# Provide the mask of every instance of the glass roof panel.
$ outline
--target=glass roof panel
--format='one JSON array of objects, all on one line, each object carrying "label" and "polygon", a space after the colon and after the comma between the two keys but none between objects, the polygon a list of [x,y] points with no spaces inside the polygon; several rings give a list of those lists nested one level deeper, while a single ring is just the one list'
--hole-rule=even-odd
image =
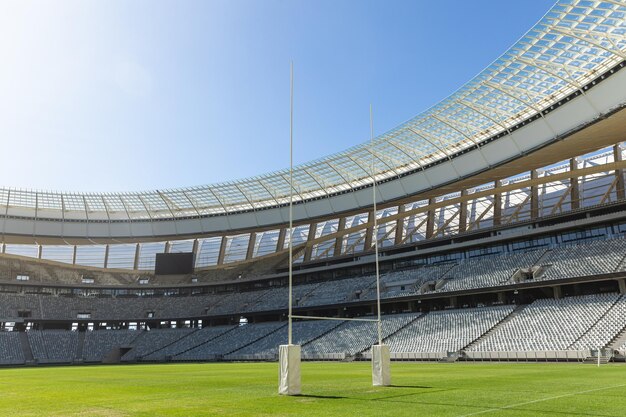
[{"label": "glass roof panel", "polygon": [[[376,180],[386,179],[435,162],[511,128],[590,82],[626,58],[626,5],[623,1],[565,0],[554,5],[542,19],[501,56],[465,85],[435,106],[376,138],[372,149],[369,141],[341,152],[294,167],[294,201],[325,196],[332,193],[371,184],[372,154]],[[132,217],[143,216],[158,217],[218,214],[269,207],[290,201],[289,171],[284,169],[254,177],[212,185],[124,194],[93,194],[41,192],[12,189],[0,189],[0,204],[20,207],[83,211],[85,201],[89,212],[105,211],[134,213]]]}]

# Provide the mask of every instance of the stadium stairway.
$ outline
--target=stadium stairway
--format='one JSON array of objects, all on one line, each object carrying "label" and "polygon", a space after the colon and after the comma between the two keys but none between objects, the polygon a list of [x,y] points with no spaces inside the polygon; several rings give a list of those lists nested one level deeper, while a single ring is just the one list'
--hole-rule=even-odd
[{"label": "stadium stairway", "polygon": [[34,363],[34,358],[31,347],[29,342],[28,337],[26,332],[19,332],[19,336],[21,347],[25,361],[26,364],[30,364]]},{"label": "stadium stairway", "polygon": [[[200,331],[202,329],[195,329],[195,330],[186,334],[182,337],[174,340],[164,345],[157,347],[157,348],[142,355],[142,358],[138,358],[138,359],[142,359],[143,357],[147,357],[154,354],[166,349],[171,346],[182,341],[183,340],[187,338],[191,335],[196,333]],[[139,337],[139,336],[133,340],[133,345],[132,343],[133,347],[137,341]],[[145,331],[142,333],[145,334]]]},{"label": "stadium stairway", "polygon": [[606,311],[583,333],[573,342],[566,349],[572,349],[576,343],[584,337],[596,327],[602,321],[603,321],[606,316],[613,310],[623,297],[621,296],[616,299]]},{"label": "stadium stairway", "polygon": [[545,262],[545,259],[549,257],[549,256],[553,251],[553,249],[549,248],[544,251],[532,266],[544,266],[543,262]]},{"label": "stadium stairway", "polygon": [[[191,347],[185,347],[183,350],[179,351],[172,352],[171,357],[174,358],[187,352],[195,349],[206,344],[221,338],[230,336],[229,334],[234,331],[238,327],[232,327],[224,332],[217,335],[201,342],[190,346]],[[202,330],[198,330],[191,333],[182,338],[177,340],[174,342],[169,344],[168,346],[172,346],[178,343],[182,340],[188,338],[190,334],[194,334]],[[167,347],[166,345],[163,349]],[[157,351],[152,353],[159,352]]]},{"label": "stadium stairway", "polygon": [[284,328],[289,324],[285,323],[284,325],[279,327],[272,331],[255,339],[249,343],[246,344],[238,347],[232,351],[226,352],[224,356],[231,354],[235,352],[253,344],[260,340],[273,334],[279,331]]},{"label": "stadium stairway", "polygon": [[[416,318],[408,322],[404,325],[392,332],[386,335],[383,335],[383,343],[384,343],[390,338],[408,326],[423,318],[427,316],[427,312],[426,314],[422,314],[420,313]],[[364,355],[362,354],[366,352],[372,347],[367,347],[367,348],[360,352],[356,355],[354,355],[353,359],[357,358],[359,356]],[[346,323],[348,322],[343,322]]]},{"label": "stadium stairway", "polygon": [[299,301],[297,300],[296,299],[295,306],[297,306],[303,303],[309,299],[309,297],[324,283],[319,283],[319,284],[313,287],[309,291],[302,295],[301,299]]},{"label": "stadium stairway", "polygon": [[301,346],[305,346],[315,341],[329,333],[330,333],[336,330],[339,326],[345,324],[343,323],[347,323],[344,321],[336,321],[337,324],[331,328],[315,337],[309,340]]},{"label": "stadium stairway", "polygon": [[624,255],[613,272],[622,272],[626,270],[626,254],[624,254]]},{"label": "stadium stairway", "polygon": [[480,336],[462,348],[459,352],[462,352],[472,347],[496,331],[502,326],[513,318],[527,306],[527,304],[521,304],[517,305],[513,311],[493,326]]},{"label": "stadium stairway", "polygon": [[610,340],[606,347],[607,349],[611,349],[613,351],[617,349],[625,343],[626,343],[626,323],[625,323],[624,327]]}]

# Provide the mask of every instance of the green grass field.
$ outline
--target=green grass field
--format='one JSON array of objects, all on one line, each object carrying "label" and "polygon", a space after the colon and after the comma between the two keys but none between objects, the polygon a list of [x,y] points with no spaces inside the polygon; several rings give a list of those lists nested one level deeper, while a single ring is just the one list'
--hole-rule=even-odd
[{"label": "green grass field", "polygon": [[303,396],[285,397],[277,395],[277,363],[240,363],[52,367],[0,369],[0,416],[301,416],[462,416],[467,415],[506,416],[626,416],[626,365],[606,365],[599,368],[592,365],[572,364],[440,364],[392,363],[393,387],[371,387],[370,363],[317,363],[305,362],[302,367]]}]

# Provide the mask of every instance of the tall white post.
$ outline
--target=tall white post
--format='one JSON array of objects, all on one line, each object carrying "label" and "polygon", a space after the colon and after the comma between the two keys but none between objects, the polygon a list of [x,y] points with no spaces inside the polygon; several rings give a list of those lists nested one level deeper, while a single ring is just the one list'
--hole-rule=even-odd
[{"label": "tall white post", "polygon": [[299,395],[301,392],[301,381],[300,370],[301,354],[300,345],[293,345],[292,330],[292,313],[293,269],[292,265],[293,255],[293,77],[293,61],[290,67],[290,175],[289,226],[289,242],[288,303],[288,344],[279,346],[279,394],[284,395]]},{"label": "tall white post", "polygon": [[370,137],[371,159],[371,170],[373,197],[373,237],[375,253],[375,267],[377,295],[377,322],[378,344],[372,345],[372,381],[374,386],[387,386],[391,385],[390,355],[389,346],[383,344],[382,337],[381,304],[380,306],[380,281],[379,258],[377,219],[377,205],[375,169],[374,158],[374,144],[373,111],[372,106],[370,103]]}]

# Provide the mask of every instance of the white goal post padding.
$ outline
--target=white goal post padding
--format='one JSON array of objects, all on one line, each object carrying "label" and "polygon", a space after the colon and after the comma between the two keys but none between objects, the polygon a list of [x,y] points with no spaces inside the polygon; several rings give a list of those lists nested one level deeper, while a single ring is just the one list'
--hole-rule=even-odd
[{"label": "white goal post padding", "polygon": [[301,357],[301,349],[300,345],[279,345],[279,387],[278,392],[282,395],[301,395],[301,375],[300,371]]},{"label": "white goal post padding", "polygon": [[372,345],[372,380],[373,386],[387,386],[391,385],[390,355],[390,350],[388,345],[381,344],[383,345]]}]

